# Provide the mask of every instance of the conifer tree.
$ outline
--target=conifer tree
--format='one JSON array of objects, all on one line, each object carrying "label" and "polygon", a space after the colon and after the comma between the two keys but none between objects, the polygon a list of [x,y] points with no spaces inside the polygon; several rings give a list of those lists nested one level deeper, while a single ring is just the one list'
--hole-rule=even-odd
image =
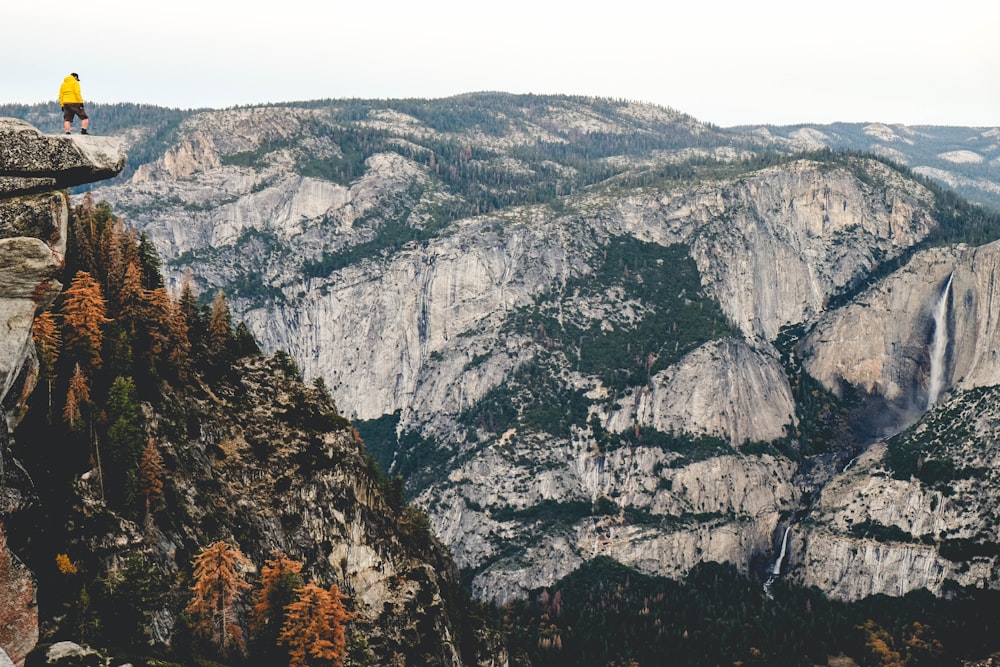
[{"label": "conifer tree", "polygon": [[207,330],[206,322],[198,305],[198,301],[195,291],[194,280],[189,270],[182,279],[181,290],[178,300],[178,306],[183,317],[187,330],[187,334],[191,349],[190,353],[192,357],[199,357],[204,353],[206,344]]},{"label": "conifer tree", "polygon": [[109,210],[106,218],[96,231],[97,235],[96,244],[97,255],[96,262],[98,271],[96,275],[101,283],[109,304],[109,311],[113,314],[119,312],[119,296],[122,292],[122,286],[126,269],[132,263],[127,260],[129,238],[120,220],[112,219]]},{"label": "conifer tree", "polygon": [[98,275],[97,264],[95,208],[92,193],[88,192],[83,195],[82,204],[74,209],[70,225],[71,231],[70,239],[72,244],[67,253],[67,257],[72,259],[77,267],[91,275]]},{"label": "conifer tree", "polygon": [[286,619],[279,637],[279,642],[289,647],[290,667],[317,667],[322,664],[343,667],[346,644],[344,626],[354,615],[346,611],[342,601],[344,597],[335,583],[327,590],[311,583],[300,588],[296,600],[288,605]]},{"label": "conifer tree", "polygon": [[75,427],[82,414],[82,406],[90,399],[90,391],[88,379],[83,372],[79,363],[76,363],[69,384],[63,412],[63,418],[68,423],[71,428]]},{"label": "conifer tree", "polygon": [[137,331],[138,325],[143,315],[144,305],[144,289],[139,268],[135,263],[131,263],[125,268],[122,281],[117,296],[119,307],[118,313],[120,322],[125,330],[134,337]]},{"label": "conifer tree", "polygon": [[139,489],[139,467],[146,439],[143,432],[141,415],[135,381],[130,377],[117,377],[112,383],[109,389],[106,407],[108,427],[107,433],[108,473],[108,490],[113,500],[122,508],[135,508],[138,501]]},{"label": "conifer tree", "polygon": [[182,279],[180,296],[178,300],[181,311],[189,327],[194,327],[198,312],[197,298],[194,292],[194,280],[189,270]]},{"label": "conifer tree", "polygon": [[103,338],[103,325],[109,321],[106,315],[106,304],[99,285],[88,272],[81,271],[74,276],[69,287],[64,293],[62,309],[65,349],[87,369],[96,369],[101,367],[101,346]]},{"label": "conifer tree", "polygon": [[261,588],[257,591],[251,613],[251,630],[264,646],[275,646],[285,618],[285,608],[294,601],[296,591],[304,584],[300,573],[304,564],[279,553],[265,563],[261,571]]},{"label": "conifer tree", "polygon": [[61,338],[55,317],[50,310],[46,310],[39,314],[35,319],[32,326],[32,335],[35,342],[40,364],[41,372],[46,381],[48,413],[48,420],[52,421],[52,386],[56,373],[56,364],[58,360],[61,343]]},{"label": "conifer tree", "polygon": [[232,323],[230,310],[225,294],[222,290],[217,290],[212,305],[208,333],[208,350],[210,355],[216,356],[226,351],[232,336]]},{"label": "conifer tree", "polygon": [[161,270],[161,261],[158,253],[154,245],[149,238],[146,232],[141,232],[138,237],[136,248],[139,264],[142,270],[143,285],[145,289],[150,290],[158,289],[164,287]]},{"label": "conifer tree", "polygon": [[196,631],[221,649],[224,653],[233,649],[243,650],[244,644],[242,630],[236,619],[235,605],[240,595],[251,587],[244,579],[244,571],[251,563],[236,547],[232,547],[222,540],[200,550],[194,561],[194,581],[191,600],[187,608],[193,619]]},{"label": "conifer tree", "polygon": [[184,377],[191,347],[188,335],[188,326],[179,304],[172,299],[163,287],[146,291],[144,295],[144,323],[148,338],[148,347],[151,357],[161,359],[180,377]]},{"label": "conifer tree", "polygon": [[140,462],[139,479],[140,491],[145,499],[146,516],[149,516],[152,505],[162,496],[163,488],[163,460],[154,442],[153,438],[149,438]]}]

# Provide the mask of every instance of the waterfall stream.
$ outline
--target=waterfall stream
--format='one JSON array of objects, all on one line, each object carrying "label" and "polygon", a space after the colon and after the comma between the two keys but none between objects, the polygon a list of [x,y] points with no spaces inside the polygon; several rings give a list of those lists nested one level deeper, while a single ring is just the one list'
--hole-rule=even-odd
[{"label": "waterfall stream", "polygon": [[934,332],[930,348],[930,378],[927,401],[927,409],[932,408],[936,403],[944,386],[945,360],[948,343],[948,303],[953,277],[951,273],[938,301],[934,313]]},{"label": "waterfall stream", "polygon": [[790,525],[785,528],[778,556],[775,561],[771,569],[771,573],[763,585],[764,591],[768,598],[773,598],[771,591],[771,587],[773,583],[781,573],[781,569],[783,562],[787,555],[788,540],[791,527]]},{"label": "waterfall stream", "polygon": [[781,546],[778,557],[775,562],[772,568],[772,576],[778,576],[781,572],[781,568],[784,558],[786,557],[788,536],[790,532],[790,526],[787,526],[784,533]]}]

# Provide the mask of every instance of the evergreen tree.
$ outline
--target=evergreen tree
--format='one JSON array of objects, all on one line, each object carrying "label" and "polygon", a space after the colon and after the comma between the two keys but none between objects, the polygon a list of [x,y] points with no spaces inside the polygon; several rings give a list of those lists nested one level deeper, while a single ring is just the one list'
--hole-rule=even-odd
[{"label": "evergreen tree", "polygon": [[288,646],[290,659],[289,667],[317,667],[322,664],[343,667],[346,645],[344,625],[354,616],[347,612],[342,602],[344,598],[337,585],[333,585],[327,590],[311,583],[299,589],[297,597],[287,608],[287,615],[279,637],[279,642]]},{"label": "evergreen tree", "polygon": [[55,317],[50,310],[46,310],[39,314],[35,319],[32,326],[32,335],[35,342],[40,364],[41,373],[46,382],[47,398],[47,417],[51,423],[52,417],[52,387],[56,374],[56,365],[59,355],[61,343],[61,338]]},{"label": "evergreen tree", "polygon": [[155,246],[151,241],[145,231],[139,234],[137,245],[137,252],[139,263],[142,269],[143,287],[148,290],[162,289],[164,285],[161,270],[161,261]]},{"label": "evergreen tree", "polygon": [[82,271],[76,274],[65,292],[61,311],[63,319],[63,335],[67,352],[88,370],[101,368],[101,347],[103,339],[103,326],[109,321],[106,315],[106,304],[99,285],[88,272]]},{"label": "evergreen tree", "polygon": [[120,306],[117,312],[118,318],[122,326],[130,335],[134,337],[143,314],[144,290],[139,268],[135,263],[130,263],[124,270],[123,278],[118,291],[116,300]]},{"label": "evergreen tree", "polygon": [[137,513],[136,505],[139,493],[139,465],[146,440],[141,425],[142,420],[134,380],[130,377],[118,377],[112,383],[108,393],[106,409],[108,424],[107,438],[108,470],[108,490],[112,498],[119,507]]},{"label": "evergreen tree", "polygon": [[261,587],[255,597],[255,601],[251,611],[251,629],[257,639],[263,653],[269,653],[277,644],[280,631],[285,621],[285,608],[295,600],[297,591],[302,587],[303,581],[300,575],[303,566],[301,562],[289,558],[283,554],[277,554],[267,562],[261,570]]},{"label": "evergreen tree", "polygon": [[214,357],[220,355],[227,351],[232,337],[232,319],[228,303],[225,294],[222,290],[218,290],[213,300],[208,330],[208,353]]},{"label": "evergreen tree", "polygon": [[162,496],[163,488],[163,460],[154,442],[153,438],[149,438],[140,462],[139,473],[139,482],[140,492],[144,495],[146,514],[148,518],[152,505]]},{"label": "evergreen tree", "polygon": [[251,587],[244,579],[244,571],[251,563],[236,547],[232,547],[222,540],[200,550],[194,561],[194,583],[192,587],[192,597],[187,608],[194,622],[196,632],[206,638],[225,654],[233,649],[242,651],[245,645],[242,630],[237,620],[235,606],[240,595]]},{"label": "evergreen tree", "polygon": [[82,415],[82,406],[88,402],[90,397],[90,392],[89,383],[86,376],[83,372],[79,363],[75,364],[73,373],[70,379],[63,412],[63,417],[70,427],[75,428]]}]

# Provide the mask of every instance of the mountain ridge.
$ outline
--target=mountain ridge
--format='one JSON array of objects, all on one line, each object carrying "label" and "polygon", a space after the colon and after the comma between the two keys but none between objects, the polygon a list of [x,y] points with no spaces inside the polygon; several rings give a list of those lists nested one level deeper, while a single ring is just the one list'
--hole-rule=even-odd
[{"label": "mountain ridge", "polygon": [[[467,108],[414,100],[408,110],[366,102],[225,111],[190,120],[190,135],[126,185],[100,190],[142,227],[149,220],[175,277],[185,265],[238,293],[233,301],[265,348],[291,350],[309,377],[322,376],[350,417],[363,423],[396,414],[394,444],[375,445],[390,472],[408,469],[410,487],[464,567],[475,571],[474,588],[500,602],[568,572],[602,544],[601,531],[630,536],[603,543],[627,563],[681,562],[680,573],[699,559],[698,548],[744,567],[771,549],[778,522],[800,501],[782,457],[802,447],[799,432],[817,428],[816,417],[807,418],[773,342],[788,324],[810,323],[838,299],[850,298],[884,267],[904,265],[921,246],[976,233],[972,216],[981,215],[983,235],[996,234],[996,222],[986,210],[962,209],[960,225],[944,217],[954,204],[931,182],[868,154],[825,152],[796,156],[758,154],[760,137],[729,133],[656,109],[670,133],[643,139],[633,120],[647,115],[626,102],[589,106],[574,98],[530,98],[531,107],[513,107],[527,97],[466,98]],[[684,309],[642,289],[660,266],[678,269],[682,263],[656,249],[680,243],[697,271],[693,285],[677,292],[700,312],[719,307],[722,320],[702,323],[686,366],[642,332],[664,312],[666,327],[677,327]],[[764,493],[769,510],[745,510],[762,502],[719,497],[666,465],[673,459],[682,471],[729,460],[735,486],[777,475],[784,491]],[[554,551],[535,549],[532,506],[568,509]],[[364,170],[345,183],[334,173],[302,176],[313,155],[345,169],[348,144],[365,156]],[[711,546],[711,530],[650,527],[670,516],[736,531],[737,539]],[[603,279],[595,258],[610,257],[617,238],[638,240]],[[766,443],[780,458],[746,458],[739,450],[752,442]],[[228,199],[211,204],[199,194],[208,181],[229,189]],[[142,201],[163,201],[161,187],[171,187],[177,202],[153,214]],[[611,522],[613,507],[637,519],[654,507],[653,523]],[[723,386],[744,397],[726,408],[714,396]],[[810,445],[853,455],[862,442]],[[583,528],[604,497],[611,505],[592,515],[607,526],[596,532]],[[918,390],[927,361],[918,361],[905,380]],[[641,363],[608,354],[632,346]],[[670,560],[646,557],[672,549],[687,555]],[[634,429],[632,448],[609,446]],[[564,418],[533,406],[562,406]],[[830,406],[842,400],[829,381]],[[248,262],[263,272],[259,277],[243,271]],[[725,447],[699,439],[722,436]],[[620,458],[637,446],[641,458]],[[305,280],[290,266],[308,267]]]},{"label": "mountain ridge", "polygon": [[[95,190],[156,240],[175,285],[192,269],[204,294],[222,287],[265,349],[289,349],[309,378],[322,378],[388,472],[405,474],[407,490],[427,512],[479,597],[498,602],[521,600],[557,583],[584,563],[607,556],[648,574],[682,578],[706,561],[728,562],[748,578],[768,569],[789,525],[788,581],[818,583],[828,595],[852,600],[865,595],[995,584],[995,560],[952,514],[948,536],[926,545],[903,517],[877,509],[896,485],[875,460],[892,451],[871,443],[896,429],[921,428],[934,363],[929,352],[945,267],[963,266],[973,254],[983,260],[981,285],[962,269],[949,308],[944,405],[993,381],[992,358],[992,337],[971,335],[989,316],[989,251],[955,244],[995,240],[1000,226],[990,209],[970,204],[917,173],[870,153],[823,151],[787,155],[790,139],[724,131],[666,111],[606,100],[592,106],[578,98],[474,96],[448,103],[347,101],[204,113],[185,120],[177,140],[125,182]],[[986,477],[932,476],[932,470],[963,470],[959,449],[943,451],[927,473],[910,465],[909,493],[929,512],[932,497],[973,494]],[[848,525],[836,506],[838,484],[861,494]],[[956,368],[981,368],[963,381]],[[852,566],[855,551],[874,556]],[[663,125],[641,125],[648,114]]]}]

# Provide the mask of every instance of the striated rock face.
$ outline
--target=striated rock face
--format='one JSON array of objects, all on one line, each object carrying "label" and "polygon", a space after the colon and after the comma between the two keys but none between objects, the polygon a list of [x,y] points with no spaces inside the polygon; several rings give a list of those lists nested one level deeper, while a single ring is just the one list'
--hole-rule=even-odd
[{"label": "striated rock face", "polygon": [[[322,376],[345,415],[360,421],[390,419],[402,446],[383,457],[390,472],[403,472],[460,566],[472,571],[476,595],[501,601],[551,583],[594,555],[608,555],[652,573],[681,574],[703,560],[729,561],[749,570],[756,559],[770,559],[778,523],[799,503],[792,462],[745,448],[793,435],[798,425],[794,392],[773,342],[785,325],[809,322],[825,311],[831,298],[926,237],[934,227],[931,191],[874,159],[846,158],[833,164],[811,159],[632,189],[611,181],[586,187],[552,205],[520,205],[450,220],[434,234],[442,209],[462,205],[466,190],[444,177],[464,164],[435,165],[443,141],[474,148],[463,158],[480,169],[497,168],[511,182],[556,173],[571,184],[579,164],[529,161],[523,152],[544,140],[574,144],[573,132],[642,133],[642,108],[623,105],[617,118],[596,119],[593,108],[570,104],[499,113],[507,132],[450,131],[398,110],[372,109],[347,122],[336,107],[231,110],[188,118],[177,143],[128,182],[98,193],[152,235],[177,280],[188,266],[210,289],[232,285],[242,291],[231,302],[266,350],[288,349],[309,379]],[[622,347],[641,344],[630,336],[663,312],[664,337],[683,325],[686,308],[719,308],[725,332],[705,324],[689,347],[674,346],[644,358],[646,378],[619,387],[580,367],[586,337],[622,335]],[[692,263],[695,279],[672,294],[641,295],[628,270],[605,271],[609,248],[626,238],[655,265]],[[524,414],[546,399],[537,382],[518,379],[539,369],[559,387],[551,391],[583,397],[570,425],[557,428],[543,419],[490,425],[496,414]],[[349,130],[391,137],[368,154],[356,177],[342,181],[316,176],[315,164],[340,164],[354,148],[336,138]],[[609,158],[621,170],[674,165],[693,155],[685,148]],[[710,131],[673,114],[652,113],[658,132],[682,132],[710,143]],[[380,245],[401,224],[421,241]],[[731,160],[746,156],[736,149],[700,150],[697,156]],[[525,313],[544,313],[544,322],[520,326]]]},{"label": "striated rock face", "polygon": [[795,406],[783,368],[769,347],[753,347],[741,339],[729,339],[700,347],[671,368],[654,378],[650,385],[625,396],[622,403],[633,407],[612,412],[607,419],[608,428],[617,432],[625,431],[635,423],[650,424],[681,430],[699,430],[704,433],[722,435],[736,446],[748,441],[763,442],[781,438],[795,422]]},{"label": "striated rock face", "polygon": [[[882,414],[872,422],[889,436],[923,417],[913,428],[872,449],[824,489],[795,555],[802,580],[848,600],[879,593],[900,595],[920,587],[943,593],[949,584],[995,587],[999,558],[990,549],[977,546],[998,541],[996,482],[998,420],[992,402],[1000,376],[996,297],[1000,243],[974,248],[959,246],[918,253],[908,265],[862,295],[853,303],[821,319],[803,343],[808,371],[836,392],[849,385],[881,398]],[[948,392],[938,399],[938,408],[924,416],[934,363]],[[947,345],[938,361],[932,360],[931,347],[938,333],[935,311],[943,297],[946,307],[939,326],[947,333]],[[864,523],[875,525],[875,538],[853,527]]]},{"label": "striated rock face", "polygon": [[[56,278],[65,258],[69,200],[65,188],[112,177],[124,168],[125,156],[118,141],[112,138],[72,136],[47,137],[25,122],[0,117],[0,324],[0,403],[3,407],[0,428],[0,484],[3,495],[0,520],[6,519],[25,504],[33,492],[29,480],[19,474],[17,464],[9,459],[9,433],[16,425],[38,375],[31,329],[35,314],[50,303],[62,287]],[[8,549],[6,538],[0,530],[0,647],[20,666],[37,640],[38,632],[32,575]]]}]

